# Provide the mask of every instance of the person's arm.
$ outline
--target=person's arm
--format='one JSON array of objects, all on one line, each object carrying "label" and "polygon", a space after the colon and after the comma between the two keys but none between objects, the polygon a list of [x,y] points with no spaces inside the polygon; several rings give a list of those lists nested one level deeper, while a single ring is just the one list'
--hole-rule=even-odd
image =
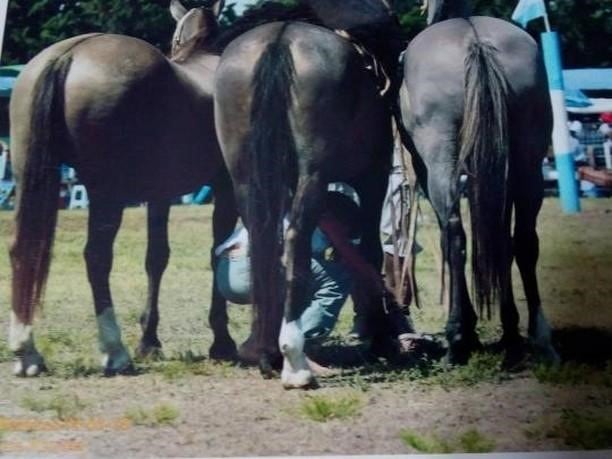
[{"label": "person's arm", "polygon": [[339,253],[345,265],[358,282],[363,282],[367,287],[371,294],[380,295],[384,290],[384,285],[381,274],[377,272],[375,268],[365,260],[359,251],[350,242],[348,236],[346,227],[337,220],[328,214],[324,214],[319,221],[319,227],[329,239],[333,246]]}]

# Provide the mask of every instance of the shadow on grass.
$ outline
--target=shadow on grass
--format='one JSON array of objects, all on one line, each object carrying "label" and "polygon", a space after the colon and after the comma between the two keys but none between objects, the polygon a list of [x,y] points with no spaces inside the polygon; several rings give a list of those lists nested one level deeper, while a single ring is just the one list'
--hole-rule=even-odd
[{"label": "shadow on grass", "polygon": [[504,365],[504,353],[497,342],[486,343],[480,352],[476,352],[465,366],[448,366],[445,361],[446,348],[442,336],[438,335],[420,342],[416,352],[406,355],[383,359],[370,352],[367,343],[356,344],[348,342],[340,338],[329,340],[325,345],[309,350],[309,355],[320,364],[339,369],[338,373],[326,379],[352,384],[365,389],[369,383],[380,382],[415,381],[447,387],[469,386],[484,382],[497,382],[511,378],[512,373],[529,371],[541,382],[557,384],[610,384],[609,372],[612,367],[612,331],[594,328],[578,328],[574,327],[553,331],[553,341],[562,361],[561,365],[549,365],[540,363],[525,340],[524,357],[519,364],[508,370]]},{"label": "shadow on grass", "polygon": [[612,360],[612,331],[593,327],[585,328],[575,327],[553,330],[553,343],[556,349],[559,353],[563,362],[573,362],[596,366],[601,366]]}]

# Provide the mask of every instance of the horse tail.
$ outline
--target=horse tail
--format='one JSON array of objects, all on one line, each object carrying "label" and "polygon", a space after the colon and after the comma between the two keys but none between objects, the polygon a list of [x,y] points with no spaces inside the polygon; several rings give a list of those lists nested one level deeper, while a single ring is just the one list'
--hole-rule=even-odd
[{"label": "horse tail", "polygon": [[465,99],[463,121],[460,134],[461,147],[459,152],[456,183],[459,183],[460,174],[464,173],[468,175],[468,192],[472,230],[472,271],[476,302],[480,309],[481,315],[485,304],[490,318],[490,305],[499,292],[502,280],[509,268],[507,262],[506,245],[500,242],[509,231],[507,207],[508,192],[509,144],[507,98],[508,86],[503,69],[496,57],[496,47],[477,40],[470,45],[465,61]]},{"label": "horse tail", "polygon": [[36,309],[40,304],[48,276],[57,219],[60,182],[60,174],[59,170],[63,135],[66,131],[64,117],[64,91],[65,81],[71,65],[71,57],[65,54],[47,63],[39,76],[33,90],[29,135],[24,146],[25,151],[21,153],[25,158],[24,168],[18,178],[15,238],[11,248],[11,258],[13,275],[12,284],[12,302],[13,310],[21,322],[27,324],[31,324]]},{"label": "horse tail", "polygon": [[253,304],[256,317],[256,338],[259,349],[269,352],[275,352],[277,348],[271,349],[272,343],[276,346],[283,313],[283,301],[282,288],[283,270],[281,261],[284,234],[283,221],[288,205],[289,191],[297,175],[296,148],[289,117],[292,100],[292,89],[295,79],[294,63],[289,46],[283,39],[283,34],[289,23],[284,23],[274,41],[267,45],[256,66],[252,85],[253,91],[251,114],[251,134],[249,140],[249,193],[247,203],[247,217],[249,230]]}]

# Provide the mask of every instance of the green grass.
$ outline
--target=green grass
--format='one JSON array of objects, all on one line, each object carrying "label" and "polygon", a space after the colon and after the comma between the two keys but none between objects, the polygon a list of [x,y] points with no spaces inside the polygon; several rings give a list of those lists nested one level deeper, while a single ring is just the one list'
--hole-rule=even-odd
[{"label": "green grass", "polygon": [[540,364],[534,367],[533,374],[539,382],[556,385],[575,385],[584,384],[601,385],[607,387],[612,387],[612,361],[608,361],[604,369],[599,369],[589,365],[572,362],[567,362],[560,365],[556,365]]},{"label": "green grass", "polygon": [[445,454],[454,452],[454,450],[450,444],[446,441],[442,440],[435,436],[428,436],[422,435],[410,430],[404,430],[400,432],[400,439],[408,446],[422,453],[433,454]]},{"label": "green grass", "polygon": [[597,413],[587,411],[583,412],[568,409],[563,411],[558,421],[551,426],[549,421],[543,421],[540,425],[525,432],[528,437],[535,438],[547,437],[560,439],[568,446],[573,448],[586,450],[607,449],[612,448],[612,416],[608,410]]},{"label": "green grass", "polygon": [[355,394],[346,394],[338,396],[312,395],[306,395],[300,404],[298,409],[301,415],[315,422],[325,422],[333,420],[344,420],[358,415],[363,405],[361,397]]},{"label": "green grass", "polygon": [[144,371],[162,375],[164,379],[171,381],[179,379],[189,375],[204,376],[216,376],[224,378],[229,378],[238,374],[238,367],[234,364],[230,362],[219,362],[210,360],[203,356],[196,355],[190,351],[182,353],[178,353],[170,359],[162,359],[143,361],[140,366]]},{"label": "green grass", "polygon": [[474,429],[470,429],[459,436],[458,441],[460,447],[460,451],[467,453],[485,453],[493,451],[495,447],[495,442]]},{"label": "green grass", "polygon": [[506,380],[508,375],[502,368],[502,355],[485,352],[480,352],[473,355],[465,366],[449,366],[444,361],[428,360],[424,359],[409,367],[393,367],[384,363],[366,364],[356,370],[349,370],[342,372],[338,375],[325,379],[327,385],[347,386],[366,393],[374,383],[381,384],[412,383],[424,387],[442,387],[447,389],[471,387],[483,383],[497,383]]},{"label": "green grass", "polygon": [[11,352],[8,346],[8,344],[3,341],[0,341],[0,362],[6,362],[12,360],[13,357]]},{"label": "green grass", "polygon": [[[558,200],[546,199],[539,222],[541,248],[539,269],[542,300],[546,312],[554,325],[597,326],[612,329],[612,318],[608,300],[612,295],[612,265],[607,254],[612,253],[612,242],[608,229],[612,223],[611,200],[584,200],[582,214],[570,216],[561,214]],[[49,281],[46,291],[44,310],[37,320],[35,337],[52,375],[63,378],[90,376],[100,373],[97,333],[91,295],[82,254],[85,242],[87,211],[61,211]],[[190,352],[194,355],[207,355],[213,337],[207,319],[211,288],[211,272],[209,268],[209,251],[212,245],[210,226],[212,206],[177,206],[172,209],[169,231],[172,255],[161,285],[159,334],[165,355],[174,356]],[[146,295],[146,278],[143,266],[146,246],[145,227],[145,207],[127,209],[115,245],[111,283],[116,311],[126,344],[131,352],[141,334],[138,321]],[[497,362],[492,358],[487,361],[478,360],[464,369],[445,368],[442,364],[424,362],[415,368],[399,370],[383,366],[369,366],[358,372],[353,371],[340,378],[329,380],[331,384],[348,385],[363,392],[375,383],[420,382],[448,387],[469,386],[484,380],[494,381],[503,380],[504,375],[497,367]],[[444,327],[446,312],[439,302],[439,232],[429,204],[423,203],[424,218],[419,229],[419,243],[425,248],[417,260],[417,278],[424,308],[412,310],[418,331],[440,333]],[[173,359],[156,364],[144,363],[143,368],[162,375],[169,380],[192,374],[231,375],[236,370],[198,364],[175,364]],[[251,308],[230,305],[229,312],[230,331],[239,344],[250,332]],[[7,250],[0,250],[0,298],[10,298],[10,265]],[[480,321],[478,330],[484,342],[499,338],[499,316],[491,321]],[[351,326],[352,308],[350,303],[345,306],[334,337],[346,335]],[[513,275],[517,304],[524,324],[526,306],[519,275]],[[11,235],[13,212],[0,212],[0,234]],[[8,329],[9,303],[3,300],[0,304],[0,330]],[[5,333],[0,333],[0,361],[10,360]],[[570,376],[545,375],[545,369],[539,373],[542,380],[572,380]]]},{"label": "green grass", "polygon": [[134,425],[138,425],[150,427],[154,427],[166,425],[174,425],[179,418],[180,414],[178,409],[172,405],[167,403],[161,403],[150,409],[146,409],[140,406],[131,408],[125,412],[125,417],[131,421]]},{"label": "green grass", "polygon": [[408,429],[403,429],[399,435],[401,440],[408,446],[422,453],[433,454],[445,454],[458,452],[467,453],[484,453],[493,451],[495,447],[495,442],[474,429],[467,430],[461,434],[455,439],[443,439],[434,434],[432,435],[424,435]]},{"label": "green grass", "polygon": [[29,395],[22,398],[20,405],[24,408],[34,412],[41,413],[49,411],[53,412],[58,419],[63,420],[76,419],[87,405],[84,401],[75,394],[68,395],[61,393],[37,397]]}]

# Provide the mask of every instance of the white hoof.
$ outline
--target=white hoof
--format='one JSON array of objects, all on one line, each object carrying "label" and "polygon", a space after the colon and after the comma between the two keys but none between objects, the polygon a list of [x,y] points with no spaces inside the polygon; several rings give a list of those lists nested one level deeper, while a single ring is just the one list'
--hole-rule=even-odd
[{"label": "white hoof", "polygon": [[279,347],[284,357],[283,368],[281,375],[281,379],[284,389],[306,388],[315,385],[315,379],[307,362],[306,357],[303,351],[304,345],[304,338],[299,326],[296,321],[290,322],[283,321],[279,341]]},{"label": "white hoof", "polygon": [[282,384],[285,389],[302,389],[312,387],[316,385],[315,377],[309,368],[304,368],[293,371],[290,367],[290,365],[285,358],[283,366],[283,370],[281,374],[281,378]]}]

